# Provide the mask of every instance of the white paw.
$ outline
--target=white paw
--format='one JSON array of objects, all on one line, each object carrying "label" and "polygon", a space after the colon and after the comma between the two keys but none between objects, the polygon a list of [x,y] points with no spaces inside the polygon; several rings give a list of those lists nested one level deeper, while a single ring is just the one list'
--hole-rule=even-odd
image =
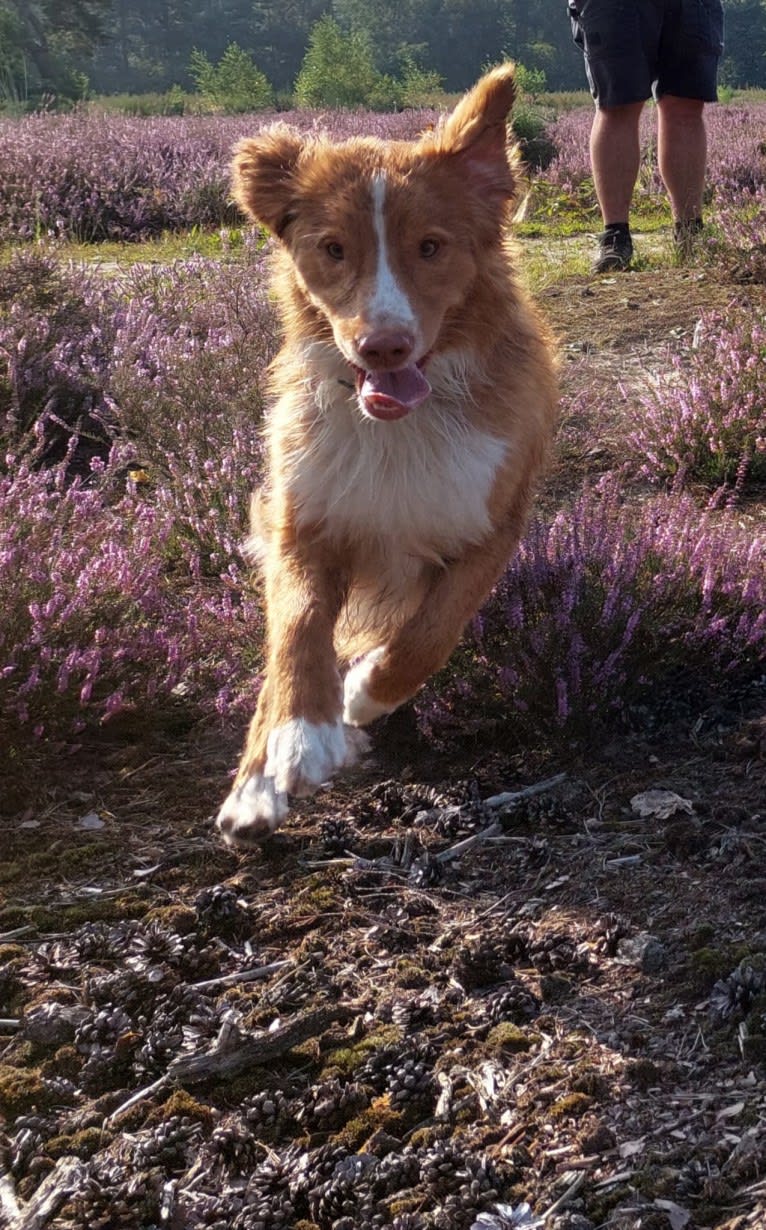
[{"label": "white paw", "polygon": [[338,769],[353,763],[365,748],[366,738],[359,732],[345,730],[339,717],[335,723],[314,724],[304,719],[294,719],[271,731],[267,743],[267,756],[263,773],[253,775],[231,792],[219,812],[216,823],[224,838],[230,844],[250,845],[266,838],[277,829],[288,813],[288,795],[303,797],[312,793]]},{"label": "white paw", "polygon": [[267,838],[278,828],[288,811],[287,794],[276,791],[274,779],[256,773],[231,792],[221,807],[216,820],[216,825],[227,843],[234,845],[249,845]]},{"label": "white paw", "polygon": [[366,726],[378,718],[393,711],[396,705],[385,705],[376,701],[369,695],[368,686],[370,676],[373,669],[385,652],[384,647],[379,647],[369,652],[349,670],[344,679],[344,709],[343,720],[351,726]]}]

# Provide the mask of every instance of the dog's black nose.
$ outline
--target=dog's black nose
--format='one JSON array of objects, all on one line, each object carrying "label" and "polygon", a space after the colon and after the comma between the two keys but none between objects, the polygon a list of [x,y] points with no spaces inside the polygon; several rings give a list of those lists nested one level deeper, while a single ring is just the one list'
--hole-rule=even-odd
[{"label": "dog's black nose", "polygon": [[361,336],[356,341],[357,351],[364,364],[372,368],[395,368],[407,363],[413,352],[415,340],[412,334],[402,331],[386,329],[380,329]]}]

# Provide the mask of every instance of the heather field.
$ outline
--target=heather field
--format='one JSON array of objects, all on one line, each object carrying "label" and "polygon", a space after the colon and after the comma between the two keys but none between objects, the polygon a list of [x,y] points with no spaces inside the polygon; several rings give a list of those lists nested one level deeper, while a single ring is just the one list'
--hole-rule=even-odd
[{"label": "heather field", "polygon": [[[267,286],[268,242],[245,229],[228,198],[226,164],[233,141],[274,117],[136,119],[87,113],[0,121],[0,842],[0,1224],[29,1227],[221,1230],[530,1230],[753,1230],[766,1224],[766,928],[762,873],[766,820],[766,103],[710,108],[708,228],[691,260],[678,263],[653,156],[651,113],[635,207],[636,269],[596,280],[587,271],[597,215],[587,160],[588,110],[549,117],[546,166],[528,170],[518,257],[559,341],[562,360],[561,428],[548,476],[523,545],[449,665],[405,711],[374,728],[372,756],[357,773],[301,805],[288,828],[260,851],[239,855],[218,845],[211,824],[258,688],[262,630],[258,583],[242,556],[250,492],[261,476],[264,371],[279,339]],[[304,129],[410,137],[437,115],[296,112],[279,117]]]}]

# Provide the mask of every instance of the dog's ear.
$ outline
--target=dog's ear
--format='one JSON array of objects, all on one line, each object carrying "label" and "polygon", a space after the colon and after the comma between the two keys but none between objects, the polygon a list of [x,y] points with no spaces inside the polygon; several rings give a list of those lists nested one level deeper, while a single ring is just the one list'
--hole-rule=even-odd
[{"label": "dog's ear", "polygon": [[508,143],[507,120],[516,96],[513,64],[505,63],[488,72],[464,97],[434,136],[437,152],[458,156],[470,180],[476,183],[482,192],[492,197],[507,200],[515,196],[516,184],[514,169],[517,160],[515,151]]},{"label": "dog's ear", "polygon": [[295,175],[303,144],[300,135],[285,125],[276,125],[256,137],[244,139],[236,145],[232,167],[232,191],[234,198],[242,209],[281,238],[292,219],[291,204],[295,195]]}]

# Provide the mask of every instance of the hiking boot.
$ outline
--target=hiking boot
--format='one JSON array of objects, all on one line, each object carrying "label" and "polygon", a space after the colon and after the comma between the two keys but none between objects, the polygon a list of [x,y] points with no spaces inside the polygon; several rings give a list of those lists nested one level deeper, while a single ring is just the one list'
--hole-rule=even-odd
[{"label": "hiking boot", "polygon": [[593,273],[605,273],[625,270],[629,266],[633,256],[633,247],[630,233],[628,229],[614,230],[607,229],[598,237],[599,253],[593,265]]},{"label": "hiking boot", "polygon": [[673,242],[676,255],[680,261],[685,261],[692,257],[704,228],[703,219],[699,218],[673,222]]}]

